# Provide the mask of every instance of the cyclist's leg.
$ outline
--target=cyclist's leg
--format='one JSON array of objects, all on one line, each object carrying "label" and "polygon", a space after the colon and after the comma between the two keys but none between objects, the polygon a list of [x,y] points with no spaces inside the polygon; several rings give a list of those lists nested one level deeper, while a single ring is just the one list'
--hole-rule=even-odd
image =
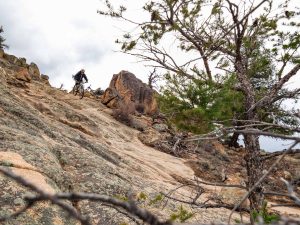
[{"label": "cyclist's leg", "polygon": [[73,88],[73,94],[77,95],[75,94],[77,94],[79,89],[78,90],[80,83],[77,81],[76,80]]},{"label": "cyclist's leg", "polygon": [[84,86],[82,82],[81,82],[78,89],[79,95],[81,99],[84,97]]}]

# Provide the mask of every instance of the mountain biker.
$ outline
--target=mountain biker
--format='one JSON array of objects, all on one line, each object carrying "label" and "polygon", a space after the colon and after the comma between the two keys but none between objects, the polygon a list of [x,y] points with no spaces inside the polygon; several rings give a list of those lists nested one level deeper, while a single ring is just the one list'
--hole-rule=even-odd
[{"label": "mountain biker", "polygon": [[84,78],[86,82],[88,82],[87,75],[86,77],[85,71],[86,70],[82,69],[74,76],[75,81],[75,85],[76,85],[80,84],[83,80]]}]

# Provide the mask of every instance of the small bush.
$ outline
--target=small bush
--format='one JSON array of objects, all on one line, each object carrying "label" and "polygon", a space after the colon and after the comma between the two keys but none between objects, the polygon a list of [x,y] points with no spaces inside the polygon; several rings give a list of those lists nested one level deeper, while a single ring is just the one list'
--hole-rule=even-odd
[{"label": "small bush", "polygon": [[140,192],[137,196],[137,200],[140,201],[146,201],[148,199],[148,195],[146,193],[142,192]]},{"label": "small bush", "polygon": [[280,216],[276,214],[272,213],[269,213],[267,210],[267,202],[264,202],[263,206],[261,210],[257,212],[258,211],[252,211],[251,213],[253,218],[255,222],[260,222],[259,219],[260,217],[266,225],[267,224],[268,224],[279,221],[280,220]]},{"label": "small bush", "polygon": [[127,202],[129,201],[129,198],[127,196],[120,194],[116,195],[113,197],[115,198],[122,201]]},{"label": "small bush", "polygon": [[157,195],[152,199],[150,200],[148,205],[150,206],[157,203],[161,202],[164,198],[164,197],[161,193]]},{"label": "small bush", "polygon": [[112,116],[118,121],[129,126],[133,125],[132,124],[132,118],[131,113],[132,115],[135,111],[135,109],[133,105],[131,104],[127,104],[121,103],[118,108],[113,110],[113,112]]},{"label": "small bush", "polygon": [[175,222],[177,220],[182,223],[183,222],[187,221],[189,219],[194,216],[194,213],[190,212],[189,212],[181,206],[177,211],[176,213],[171,214],[170,219],[170,221]]}]

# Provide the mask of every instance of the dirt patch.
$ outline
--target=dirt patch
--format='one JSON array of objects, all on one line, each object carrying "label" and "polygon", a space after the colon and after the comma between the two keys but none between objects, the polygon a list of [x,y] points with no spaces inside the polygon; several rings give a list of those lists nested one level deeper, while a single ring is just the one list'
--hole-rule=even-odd
[{"label": "dirt patch", "polygon": [[96,134],[95,134],[91,131],[84,127],[80,124],[75,122],[71,122],[67,120],[60,118],[59,117],[59,122],[60,122],[69,126],[82,132],[91,136],[96,136]]},{"label": "dirt patch", "polygon": [[1,153],[0,151],[0,165],[5,166],[11,166],[16,167],[21,169],[36,170],[37,170],[36,168],[25,161],[22,157],[22,156],[16,153],[7,151],[7,152],[2,151]]}]

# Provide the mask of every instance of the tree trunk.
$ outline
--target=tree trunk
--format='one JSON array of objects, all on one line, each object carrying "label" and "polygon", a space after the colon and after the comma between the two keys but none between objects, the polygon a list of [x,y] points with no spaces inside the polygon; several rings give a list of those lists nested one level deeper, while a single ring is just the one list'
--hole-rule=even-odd
[{"label": "tree trunk", "polygon": [[[263,166],[260,160],[260,147],[258,137],[258,135],[249,134],[245,134],[244,138],[246,153],[245,157],[247,173],[247,179],[248,177],[247,186],[249,191],[261,177],[263,174]],[[245,100],[246,118],[249,122],[244,125],[251,124],[251,121],[257,120],[257,114],[255,110],[252,110],[252,106],[255,105],[255,92],[251,84],[246,75],[248,73],[240,73],[238,77],[241,83],[244,88]],[[250,210],[253,211],[253,210],[258,211],[260,210],[263,204],[264,199],[263,198],[263,185],[261,182],[249,196],[250,206]],[[239,71],[243,71],[243,67],[238,63],[237,67]],[[251,224],[254,224],[253,218],[251,216]]]},{"label": "tree trunk", "polygon": [[[248,181],[247,183],[248,189],[252,188],[259,179],[261,178],[263,169],[262,163],[260,161],[260,148],[258,138],[256,135],[244,135],[245,141],[246,153],[246,157],[245,155],[247,173]],[[259,184],[251,194],[249,197],[251,211],[254,210],[258,211],[261,209],[263,202],[263,184]]]},{"label": "tree trunk", "polygon": [[228,146],[230,147],[239,148],[240,146],[238,142],[239,133],[233,133],[233,134],[229,141],[228,142]]}]

